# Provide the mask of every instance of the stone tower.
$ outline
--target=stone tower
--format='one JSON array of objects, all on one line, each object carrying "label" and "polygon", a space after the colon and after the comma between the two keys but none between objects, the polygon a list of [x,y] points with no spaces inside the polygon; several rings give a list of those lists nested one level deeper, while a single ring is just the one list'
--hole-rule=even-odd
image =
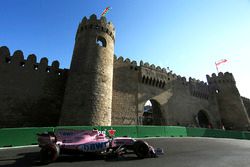
[{"label": "stone tower", "polygon": [[248,126],[249,128],[250,123],[249,118],[243,103],[242,99],[236,86],[236,83],[234,78],[232,74],[227,72],[223,74],[223,73],[220,72],[217,77],[216,74],[212,74],[212,77],[211,77],[207,75],[207,79],[210,89],[212,92],[216,97],[218,104],[221,118],[221,122],[222,122],[226,129],[236,129],[240,130],[247,129]]},{"label": "stone tower", "polygon": [[111,22],[107,22],[105,17],[97,19],[96,15],[91,15],[89,20],[88,18],[84,17],[77,30],[74,49],[71,64],[65,92],[61,115],[59,125],[98,125],[107,126],[111,125],[112,100],[113,68],[115,33],[114,27]]}]

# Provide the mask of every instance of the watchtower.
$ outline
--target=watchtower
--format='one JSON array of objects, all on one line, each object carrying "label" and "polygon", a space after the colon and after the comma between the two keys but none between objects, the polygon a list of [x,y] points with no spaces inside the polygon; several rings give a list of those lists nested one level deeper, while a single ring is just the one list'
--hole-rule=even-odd
[{"label": "watchtower", "polygon": [[220,115],[221,116],[221,120],[223,124],[226,129],[240,129],[238,130],[246,129],[250,124],[249,118],[244,105],[241,97],[240,96],[238,89],[237,89],[235,80],[232,74],[227,72],[223,74],[223,73],[220,72],[217,77],[216,74],[212,74],[212,76],[207,75],[207,80],[212,94],[216,96],[218,102]]},{"label": "watchtower", "polygon": [[65,93],[59,125],[98,125],[107,126],[111,125],[112,88],[113,78],[113,65],[114,53],[115,31],[114,26],[103,17],[97,19],[96,15],[91,15],[89,19],[84,17],[78,28],[75,39],[75,44],[68,78]]}]

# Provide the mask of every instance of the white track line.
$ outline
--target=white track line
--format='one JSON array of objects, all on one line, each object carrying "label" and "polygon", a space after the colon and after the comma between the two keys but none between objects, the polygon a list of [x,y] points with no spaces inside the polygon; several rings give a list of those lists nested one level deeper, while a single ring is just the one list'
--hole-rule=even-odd
[{"label": "white track line", "polygon": [[13,149],[26,148],[38,147],[38,145],[24,145],[26,146],[21,146],[7,147],[0,147],[0,150]]}]

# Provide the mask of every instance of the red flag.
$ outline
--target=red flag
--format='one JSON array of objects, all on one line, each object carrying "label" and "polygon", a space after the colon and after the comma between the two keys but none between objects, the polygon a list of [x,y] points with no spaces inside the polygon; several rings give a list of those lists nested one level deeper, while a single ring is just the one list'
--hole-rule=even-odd
[{"label": "red flag", "polygon": [[220,60],[216,62],[215,62],[217,73],[219,73],[218,66],[223,63],[227,62],[227,60],[226,59],[222,59]]},{"label": "red flag", "polygon": [[108,13],[108,11],[112,8],[109,7],[105,8],[106,9],[102,12],[101,16],[105,17],[104,16]]},{"label": "red flag", "polygon": [[226,59],[222,59],[220,60],[216,62],[215,61],[216,66],[217,66],[223,63],[227,62],[227,60]]}]

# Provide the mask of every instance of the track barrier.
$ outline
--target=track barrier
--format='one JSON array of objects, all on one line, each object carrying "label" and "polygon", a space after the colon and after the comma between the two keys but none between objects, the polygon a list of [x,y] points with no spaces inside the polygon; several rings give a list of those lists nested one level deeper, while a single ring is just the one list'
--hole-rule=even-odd
[{"label": "track barrier", "polygon": [[48,131],[56,131],[62,129],[88,130],[95,128],[101,131],[107,131],[111,129],[116,130],[115,136],[128,136],[136,138],[155,137],[207,137],[222,138],[226,138],[241,139],[250,140],[250,132],[246,131],[232,131],[217,129],[195,128],[176,126],[132,126],[126,125],[128,126],[66,126],[48,127],[44,127],[10,128],[4,128],[0,129],[0,147],[24,146],[27,145],[37,145],[37,133],[40,133]]},{"label": "track barrier", "polygon": [[4,128],[0,129],[0,147],[8,147],[17,146],[32,145],[36,145],[37,143],[37,133],[42,133],[46,131],[54,131],[54,128],[52,127],[35,127],[33,128]]}]

